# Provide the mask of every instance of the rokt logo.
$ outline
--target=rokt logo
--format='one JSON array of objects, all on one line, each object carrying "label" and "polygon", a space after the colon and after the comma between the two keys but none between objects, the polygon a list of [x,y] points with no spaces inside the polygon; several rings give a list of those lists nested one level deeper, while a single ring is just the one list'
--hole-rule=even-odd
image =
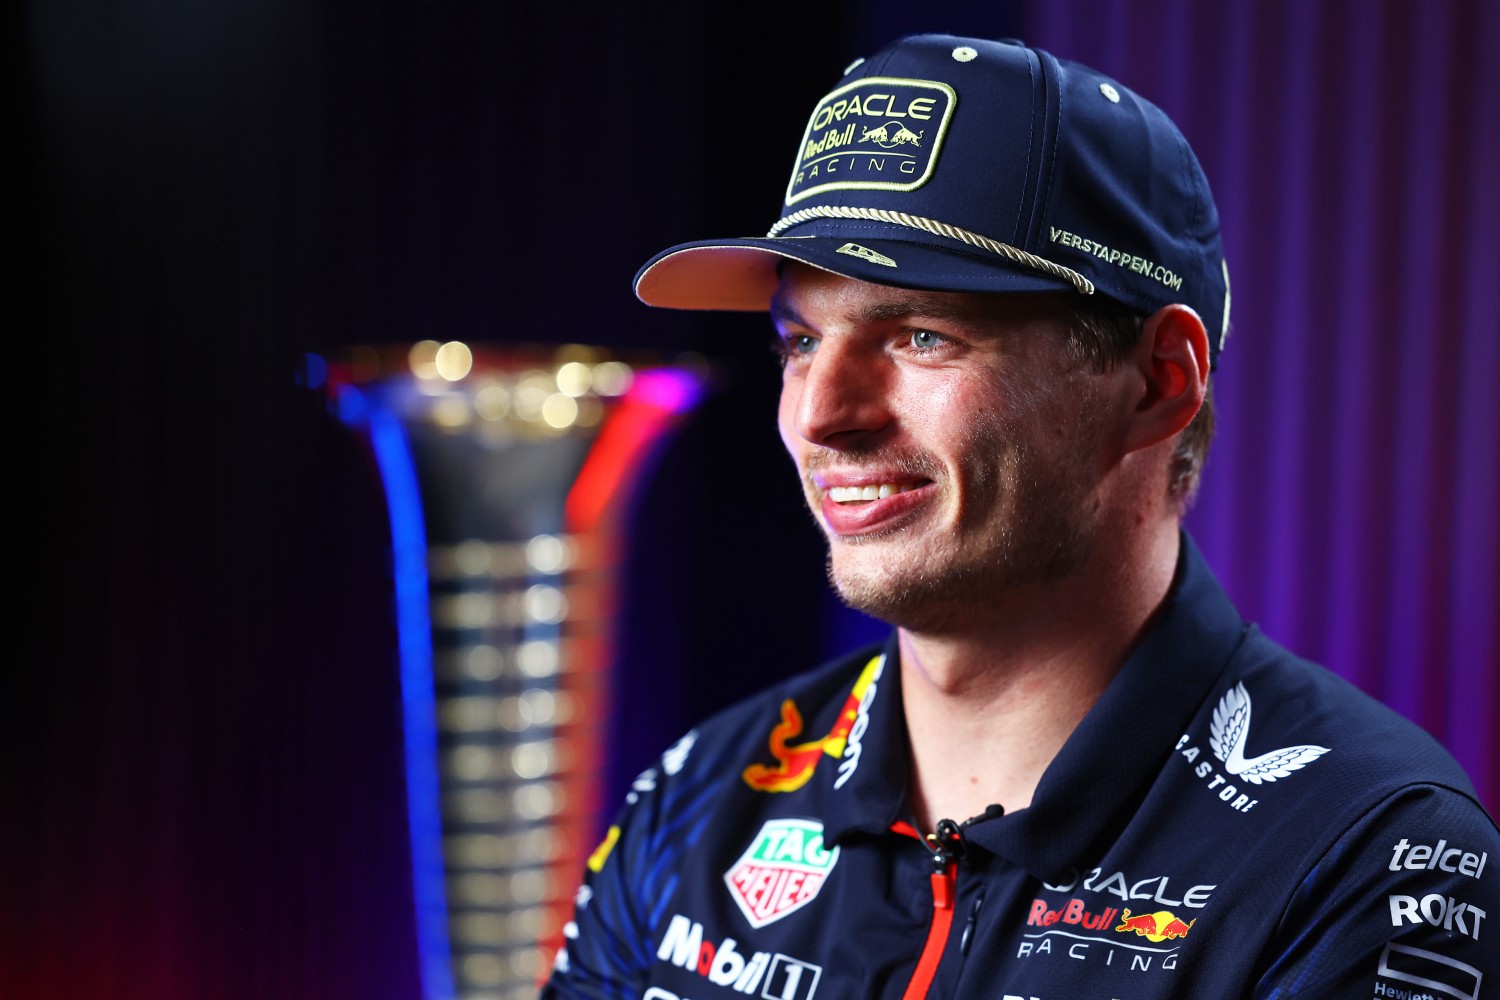
[{"label": "rokt logo", "polygon": [[[657,953],[657,958],[696,973],[718,986],[727,987],[743,994],[754,994],[760,987],[760,996],[776,1000],[811,1000],[821,975],[821,968],[784,955],[758,951],[747,954],[739,950],[735,938],[727,937],[719,944],[704,939],[703,926],[679,914],[673,916]],[[672,995],[657,989],[654,994],[663,1000]]]},{"label": "rokt logo", "polygon": [[1417,924],[1424,922],[1449,932],[1457,931],[1479,941],[1482,920],[1488,915],[1485,910],[1471,904],[1457,901],[1452,897],[1434,893],[1419,899],[1411,895],[1391,894],[1388,898],[1393,926],[1400,927],[1408,923]]}]

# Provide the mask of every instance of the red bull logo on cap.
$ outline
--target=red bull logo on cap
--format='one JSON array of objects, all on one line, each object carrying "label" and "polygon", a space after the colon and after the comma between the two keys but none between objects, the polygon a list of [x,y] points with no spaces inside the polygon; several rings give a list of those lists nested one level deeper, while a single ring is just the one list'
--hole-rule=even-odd
[{"label": "red bull logo on cap", "polygon": [[1122,913],[1122,922],[1114,928],[1116,932],[1134,933],[1155,943],[1185,937],[1197,919],[1184,923],[1170,911],[1158,911],[1154,913],[1133,915],[1127,907]]},{"label": "red bull logo on cap", "polygon": [[802,733],[804,724],[801,713],[792,699],[786,699],[781,705],[781,722],[774,726],[769,737],[769,750],[777,763],[773,765],[753,764],[745,768],[741,775],[749,788],[764,792],[792,792],[804,787],[825,755],[836,759],[843,756],[851,731],[860,715],[861,706],[867,691],[883,666],[883,656],[878,656],[869,661],[861,673],[832,728],[824,737],[797,744],[789,742]]},{"label": "red bull logo on cap", "polygon": [[766,822],[747,849],[724,877],[732,897],[752,927],[759,929],[801,908],[813,900],[838,862],[840,848],[827,849],[823,842],[823,825],[817,821],[797,819],[781,819]]}]

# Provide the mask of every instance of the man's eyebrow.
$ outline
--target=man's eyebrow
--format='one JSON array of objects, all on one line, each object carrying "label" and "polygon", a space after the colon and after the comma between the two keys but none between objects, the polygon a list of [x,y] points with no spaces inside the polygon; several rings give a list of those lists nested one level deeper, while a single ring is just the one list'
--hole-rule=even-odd
[{"label": "man's eyebrow", "polygon": [[948,302],[919,300],[913,301],[879,303],[868,306],[859,311],[858,319],[863,322],[876,323],[902,319],[915,316],[933,319],[946,320],[961,318],[964,314],[962,310],[955,308]]},{"label": "man's eyebrow", "polygon": [[956,296],[947,293],[931,294],[913,293],[898,300],[872,304],[859,311],[858,319],[872,323],[910,318],[972,323],[989,318],[989,311],[978,295]]},{"label": "man's eyebrow", "polygon": [[778,292],[771,297],[769,308],[769,315],[773,324],[792,323],[807,325],[801,316]]},{"label": "man's eyebrow", "polygon": [[[960,320],[972,317],[972,310],[967,310],[960,304],[937,298],[931,299],[920,297],[913,300],[871,304],[859,310],[851,318],[860,323],[881,323],[915,316],[935,320]],[[775,323],[786,322],[807,325],[800,313],[778,293],[772,296],[769,307],[770,318]]]}]

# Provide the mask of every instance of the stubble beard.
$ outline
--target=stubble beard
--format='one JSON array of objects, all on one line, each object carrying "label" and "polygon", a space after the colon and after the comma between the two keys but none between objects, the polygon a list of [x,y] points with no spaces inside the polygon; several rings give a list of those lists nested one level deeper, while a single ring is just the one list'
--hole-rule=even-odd
[{"label": "stubble beard", "polygon": [[[941,633],[963,628],[999,614],[1008,593],[1066,579],[1087,563],[1098,518],[1094,479],[1084,446],[1092,429],[1086,415],[1067,437],[1067,444],[1056,458],[1043,457],[1017,429],[1000,420],[976,424],[965,443],[968,455],[985,456],[981,464],[969,470],[956,523],[939,525],[931,517],[878,534],[831,541],[827,567],[829,582],[846,605],[888,623],[916,632]],[[900,464],[905,468],[932,468],[934,462],[913,456]],[[869,550],[838,558],[835,546]],[[951,497],[943,497],[943,509],[951,509]],[[955,485],[941,480],[945,492]]]}]

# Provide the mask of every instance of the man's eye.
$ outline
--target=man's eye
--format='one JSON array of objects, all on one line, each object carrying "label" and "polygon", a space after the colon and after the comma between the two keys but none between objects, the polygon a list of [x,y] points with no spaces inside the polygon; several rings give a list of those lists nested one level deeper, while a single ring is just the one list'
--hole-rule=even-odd
[{"label": "man's eye", "polygon": [[809,355],[816,350],[818,342],[816,337],[803,334],[797,334],[779,337],[776,345],[779,353],[785,358]]},{"label": "man's eye", "polygon": [[912,332],[910,342],[912,346],[920,350],[928,350],[939,347],[944,341],[943,337],[929,330],[916,330]]}]

